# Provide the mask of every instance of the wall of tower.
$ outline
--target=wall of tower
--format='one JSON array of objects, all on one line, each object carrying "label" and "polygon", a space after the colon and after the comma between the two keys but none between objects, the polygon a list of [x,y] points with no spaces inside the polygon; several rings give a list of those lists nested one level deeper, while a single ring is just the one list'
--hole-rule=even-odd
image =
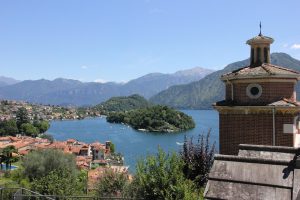
[{"label": "wall of tower", "polygon": [[[294,86],[295,86],[294,82],[255,82],[258,84],[262,87],[262,92],[260,97],[256,99],[250,98],[247,94],[246,90],[249,83],[234,83],[233,86],[233,91],[234,100],[240,104],[241,105],[257,105],[268,104],[279,100],[283,98],[289,99],[293,101],[296,101],[296,97],[294,91]],[[227,83],[226,86],[226,100],[230,100],[231,98],[231,84]]]},{"label": "wall of tower", "polygon": [[[272,114],[221,114],[221,112],[219,116],[220,146],[220,154],[234,155],[238,153],[238,145],[241,144],[271,145],[273,145],[273,118]],[[276,114],[275,117],[276,143],[277,146],[293,146],[293,135],[291,134],[283,133],[283,124],[290,124],[294,123],[294,119],[295,115],[289,114]]]}]

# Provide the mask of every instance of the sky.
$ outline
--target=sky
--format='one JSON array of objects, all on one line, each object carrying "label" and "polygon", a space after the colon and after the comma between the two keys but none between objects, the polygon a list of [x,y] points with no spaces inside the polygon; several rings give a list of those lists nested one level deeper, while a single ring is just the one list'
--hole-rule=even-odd
[{"label": "sky", "polygon": [[211,69],[221,69],[230,63],[248,58],[250,50],[245,41],[259,34],[259,22],[262,21],[262,34],[275,38],[275,41],[271,47],[271,52],[286,52],[296,59],[300,59],[300,28],[299,24],[300,14],[300,0],[294,0],[280,1],[262,0],[240,1],[236,0],[125,0],[25,0],[0,0],[0,76],[12,77],[19,80],[54,79],[60,77],[80,80],[85,82],[90,81],[96,81],[103,82],[108,81],[125,82],[153,72],[170,73],[198,66]]}]

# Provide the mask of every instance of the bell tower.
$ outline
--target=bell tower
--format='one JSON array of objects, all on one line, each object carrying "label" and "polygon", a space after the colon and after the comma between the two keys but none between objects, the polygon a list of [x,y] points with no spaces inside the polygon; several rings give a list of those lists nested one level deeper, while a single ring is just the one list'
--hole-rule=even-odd
[{"label": "bell tower", "polygon": [[270,46],[274,41],[271,37],[263,36],[260,30],[260,34],[250,39],[246,42],[251,48],[250,65],[222,75],[221,78],[225,85],[226,93],[225,100],[214,103],[214,107],[219,113],[219,141],[221,154],[237,154],[239,144],[273,145],[274,146],[298,146],[296,135],[300,135],[299,126],[300,103],[296,101],[295,85],[300,78],[300,73],[296,71],[282,67],[270,64]]},{"label": "bell tower", "polygon": [[260,31],[259,35],[253,38],[248,40],[246,43],[251,46],[250,61],[250,65],[251,67],[255,67],[260,65],[263,63],[270,63],[270,46],[274,41],[272,38],[265,36],[262,35],[261,30],[261,22],[260,25]]}]

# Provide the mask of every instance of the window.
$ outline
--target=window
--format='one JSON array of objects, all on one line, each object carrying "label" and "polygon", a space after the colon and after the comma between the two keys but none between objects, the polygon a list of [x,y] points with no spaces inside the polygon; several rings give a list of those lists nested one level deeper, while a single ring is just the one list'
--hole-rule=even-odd
[{"label": "window", "polygon": [[260,97],[262,93],[262,87],[258,84],[249,84],[246,89],[246,92],[247,96],[251,98],[252,99],[256,99]]}]

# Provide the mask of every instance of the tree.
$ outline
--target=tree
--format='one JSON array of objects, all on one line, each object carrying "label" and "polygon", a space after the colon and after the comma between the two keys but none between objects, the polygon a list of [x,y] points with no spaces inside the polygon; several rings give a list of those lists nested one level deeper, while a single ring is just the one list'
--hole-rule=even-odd
[{"label": "tree", "polygon": [[197,199],[197,193],[192,182],[186,179],[185,178],[182,170],[183,168],[183,163],[179,156],[175,153],[167,154],[160,149],[158,153],[155,157],[150,155],[144,160],[139,160],[137,166],[136,170],[136,174],[133,181],[131,185],[131,193],[135,195],[134,198],[154,199],[160,200],[167,199]]},{"label": "tree", "polygon": [[72,173],[76,174],[77,172],[76,164],[74,155],[70,154],[64,154],[62,151],[53,149],[48,149],[46,150],[40,150],[34,151],[25,156],[22,163],[24,170],[25,175],[32,181],[32,180],[41,178],[48,175],[51,171],[57,170],[57,171],[61,170],[66,169],[70,170],[70,173]]},{"label": "tree", "polygon": [[45,176],[33,180],[32,184],[31,189],[45,195],[54,195],[69,196],[77,194],[83,194],[86,181],[87,180],[79,180],[79,174],[74,174],[67,168],[64,169],[59,169],[51,171]]},{"label": "tree", "polygon": [[114,170],[108,169],[105,173],[104,175],[99,181],[97,185],[97,196],[102,197],[119,197],[124,194],[123,193],[123,192],[126,186],[129,182],[126,174],[124,173],[120,173],[112,171]]},{"label": "tree", "polygon": [[21,133],[27,135],[27,136],[36,137],[38,135],[39,131],[38,129],[31,124],[29,123],[23,123],[22,125],[21,123],[20,129]]},{"label": "tree", "polygon": [[2,150],[2,154],[1,165],[3,160],[4,161],[6,165],[6,169],[10,169],[11,168],[11,164],[14,160],[13,155],[13,153],[17,153],[17,149],[14,147],[16,146],[10,145],[6,147]]},{"label": "tree", "polygon": [[26,109],[27,108],[22,107],[18,109],[16,113],[16,120],[18,128],[20,129],[21,125],[25,123],[30,123],[30,121],[28,113]]},{"label": "tree", "polygon": [[39,133],[44,133],[48,130],[50,126],[48,121],[42,120],[43,121],[39,121],[34,124],[34,125],[39,131]]},{"label": "tree", "polygon": [[199,139],[198,139],[196,144],[193,143],[193,138],[187,139],[187,137],[185,137],[185,139],[182,152],[180,153],[181,157],[184,162],[183,172],[184,172],[185,177],[195,182],[199,187],[203,187],[206,184],[208,175],[213,163],[215,150],[215,142],[211,147],[209,137],[210,139],[210,129],[208,133],[204,138],[203,134],[199,135]]},{"label": "tree", "polygon": [[19,132],[16,122],[16,120],[12,119],[10,120],[5,120],[1,122],[0,123],[0,134],[1,136],[8,135],[14,136]]}]

